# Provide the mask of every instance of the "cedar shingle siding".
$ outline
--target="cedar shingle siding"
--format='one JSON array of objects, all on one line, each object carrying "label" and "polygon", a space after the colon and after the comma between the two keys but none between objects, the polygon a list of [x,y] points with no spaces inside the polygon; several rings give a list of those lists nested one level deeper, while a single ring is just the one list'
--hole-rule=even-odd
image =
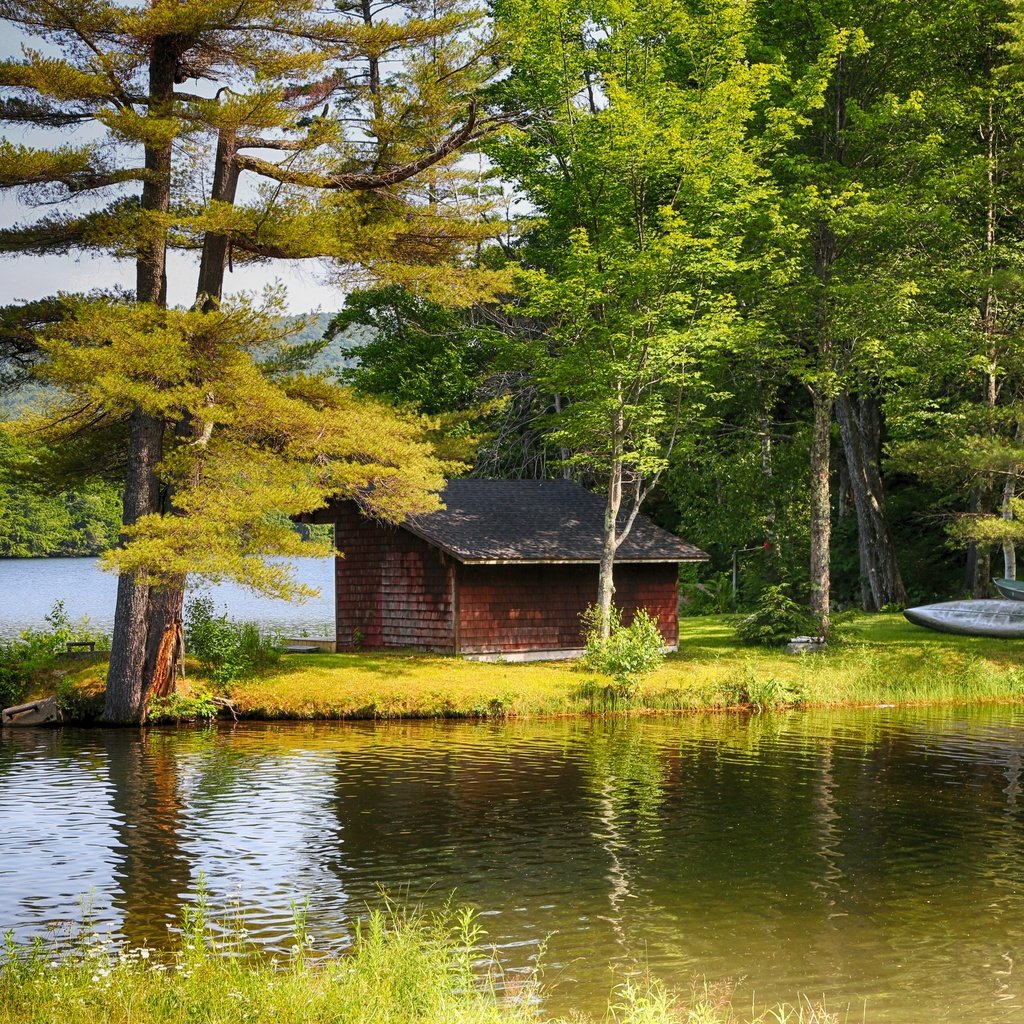
[{"label": "cedar shingle siding", "polygon": [[[447,508],[399,527],[385,526],[361,515],[353,502],[336,502],[316,515],[316,521],[335,523],[337,548],[344,554],[335,563],[338,649],[399,647],[479,655],[518,656],[577,651],[582,647],[580,614],[596,600],[603,500],[566,481],[463,481],[451,481],[442,496]],[[616,601],[628,623],[637,608],[644,607],[656,618],[670,647],[678,641],[678,562],[704,560],[707,555],[641,518],[619,553],[615,570]]]}]

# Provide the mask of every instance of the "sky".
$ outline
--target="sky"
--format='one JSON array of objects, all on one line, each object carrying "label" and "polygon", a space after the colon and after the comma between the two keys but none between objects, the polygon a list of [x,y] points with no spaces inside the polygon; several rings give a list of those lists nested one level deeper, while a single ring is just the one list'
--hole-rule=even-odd
[{"label": "sky", "polygon": [[[35,256],[0,253],[0,306],[43,298],[60,291],[79,292],[119,286],[135,288],[134,264],[96,253],[66,256]],[[259,292],[267,285],[282,283],[286,289],[286,306],[288,313],[333,312],[342,308],[345,293],[335,284],[327,284],[328,266],[319,260],[277,261],[234,269],[225,280],[225,298],[240,291]],[[191,306],[195,298],[199,258],[185,253],[171,253],[168,262],[168,302],[175,306]],[[74,144],[99,137],[93,126],[55,132],[24,127],[0,127],[0,136],[14,143],[50,147],[56,144]],[[29,222],[54,211],[52,207],[34,208],[22,202],[16,189],[0,191],[0,227]],[[21,45],[26,42],[45,53],[57,53],[56,49],[37,37],[27,39],[9,25],[0,23],[0,59],[19,59]],[[189,82],[190,91],[202,91],[205,83]],[[73,203],[61,208],[73,210]]]},{"label": "sky", "polygon": [[[0,255],[0,305],[43,298],[58,291],[81,292],[118,285],[134,288],[134,265],[128,261],[119,261],[105,255],[89,253],[79,256],[33,256],[21,254]],[[279,282],[286,287],[288,311],[294,313],[313,311],[333,312],[341,308],[345,296],[337,285],[327,283],[327,267],[319,261],[277,261],[259,265],[235,268],[226,278],[225,297],[240,291],[260,291],[266,285]],[[195,296],[198,261],[188,254],[170,253],[168,265],[168,300],[173,305],[191,306]],[[31,220],[34,212],[23,208],[11,195],[0,197],[0,224],[10,225],[21,220]]]}]

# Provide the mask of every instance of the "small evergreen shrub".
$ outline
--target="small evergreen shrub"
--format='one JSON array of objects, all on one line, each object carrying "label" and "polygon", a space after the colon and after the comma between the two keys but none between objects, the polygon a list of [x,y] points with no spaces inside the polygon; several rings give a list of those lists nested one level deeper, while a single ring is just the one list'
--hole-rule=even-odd
[{"label": "small evergreen shrub", "polygon": [[250,677],[276,663],[281,655],[278,638],[262,632],[257,624],[250,622],[239,623],[229,619],[226,614],[215,615],[212,599],[204,596],[192,599],[186,608],[185,631],[187,649],[197,658],[214,683],[220,686],[226,686],[239,679]]},{"label": "small evergreen shrub", "polygon": [[638,609],[630,625],[624,626],[621,621],[621,611],[613,606],[611,610],[611,627],[609,639],[605,640],[601,637],[599,609],[591,606],[584,615],[586,652],[582,661],[585,667],[611,677],[619,696],[630,697],[635,691],[640,677],[649,673],[659,666],[664,658],[663,650],[665,642],[656,622],[645,609]]},{"label": "small evergreen shrub", "polygon": [[766,586],[760,596],[754,611],[742,619],[736,627],[736,635],[744,644],[772,646],[784,643],[793,637],[807,632],[812,629],[808,613],[789,596],[788,587],[784,584]]}]

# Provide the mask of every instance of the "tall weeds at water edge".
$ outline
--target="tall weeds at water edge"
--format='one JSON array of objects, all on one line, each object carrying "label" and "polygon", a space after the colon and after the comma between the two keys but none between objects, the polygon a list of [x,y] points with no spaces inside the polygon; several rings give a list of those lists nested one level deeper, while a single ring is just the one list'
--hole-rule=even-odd
[{"label": "tall weeds at water edge", "polygon": [[178,950],[166,956],[147,949],[127,950],[90,940],[59,958],[40,944],[20,948],[8,943],[4,965],[0,973],[0,1023],[11,1024],[174,1024],[215,1021],[219,1024],[405,1024],[537,1024],[530,993],[510,1002],[499,995],[497,969],[479,949],[480,932],[469,912],[448,911],[435,915],[389,908],[373,913],[357,926],[350,953],[327,960],[315,956],[315,938],[302,929],[291,958],[276,962],[258,954],[238,955],[239,942],[211,930],[201,900],[185,921]]},{"label": "tall weeds at water edge", "polygon": [[610,1024],[746,1024],[840,1024],[841,1018],[818,1004],[805,1000],[795,1005],[783,1004],[765,1010],[753,1018],[739,1016],[731,1006],[729,984],[710,984],[706,981],[694,982],[688,999],[680,999],[658,981],[650,978],[628,979],[616,991],[606,1019]]},{"label": "tall weeds at water edge", "polygon": [[[298,909],[294,954],[282,961],[248,952],[244,930],[231,934],[211,928],[203,891],[184,920],[178,948],[170,953],[119,947],[87,932],[71,951],[58,955],[41,943],[18,947],[8,936],[0,972],[0,1024],[339,1024],[543,1024],[536,976],[507,985],[494,958],[482,948],[483,934],[472,911],[448,907],[435,914],[400,909],[389,902],[356,926],[352,947],[345,955],[329,959],[316,955],[316,938],[307,932],[304,911]],[[838,1024],[839,1019],[810,1004],[777,1007],[752,1018],[740,1016],[730,1007],[727,987],[695,986],[688,999],[678,999],[656,980],[628,980],[616,991],[603,1019],[608,1024],[803,1024]],[[574,1014],[548,1024],[584,1024],[590,1018]]]}]

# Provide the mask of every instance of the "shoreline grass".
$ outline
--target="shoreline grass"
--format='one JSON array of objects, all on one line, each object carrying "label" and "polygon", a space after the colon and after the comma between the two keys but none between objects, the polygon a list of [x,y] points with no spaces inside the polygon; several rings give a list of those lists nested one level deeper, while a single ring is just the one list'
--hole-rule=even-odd
[{"label": "shoreline grass", "polygon": [[[448,908],[431,915],[387,905],[357,924],[350,949],[338,956],[321,957],[298,919],[292,954],[284,959],[272,959],[248,947],[244,932],[217,937],[203,917],[201,899],[185,919],[177,948],[169,952],[121,947],[86,934],[67,951],[59,953],[41,944],[18,947],[8,940],[0,971],[0,1024],[367,1024],[584,1024],[595,1019],[577,1011],[556,1019],[543,1015],[543,990],[537,974],[506,976],[483,944],[483,934],[470,910]],[[627,979],[614,991],[600,1020],[613,1024],[836,1024],[840,1018],[805,1000],[794,1005],[782,1004],[742,1018],[734,1011],[725,988],[700,982],[682,999],[653,979]]]},{"label": "shoreline grass", "polygon": [[[682,619],[679,650],[642,681],[634,697],[625,701],[608,680],[571,662],[481,663],[450,656],[403,652],[288,655],[268,671],[219,692],[189,663],[187,686],[200,693],[212,689],[229,700],[240,718],[263,720],[362,720],[416,718],[493,718],[544,716],[895,705],[1024,701],[1024,641],[952,636],[914,627],[897,614],[864,614],[845,622],[842,642],[819,654],[787,655],[779,649],[746,647],[734,640],[735,617],[715,616]],[[73,712],[102,692],[103,665],[92,665],[68,676],[62,687]]]}]

